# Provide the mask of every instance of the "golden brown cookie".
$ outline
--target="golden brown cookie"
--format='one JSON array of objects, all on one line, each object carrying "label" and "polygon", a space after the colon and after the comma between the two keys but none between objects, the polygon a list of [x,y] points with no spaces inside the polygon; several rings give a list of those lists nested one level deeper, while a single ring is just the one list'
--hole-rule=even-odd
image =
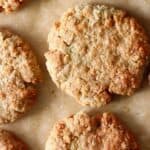
[{"label": "golden brown cookie", "polygon": [[54,125],[54,126],[47,141],[45,150],[139,150],[139,147],[134,137],[114,115],[110,113],[107,113],[99,114],[91,116],[85,113],[81,112],[67,118],[62,121],[60,121]]},{"label": "golden brown cookie", "polygon": [[25,143],[23,142],[12,133],[12,132],[0,129],[0,150],[28,150],[28,149]]},{"label": "golden brown cookie", "polygon": [[58,87],[76,99],[81,105],[100,106],[110,102],[111,100],[112,94],[126,95],[130,96],[140,87],[144,72],[149,62],[150,54],[150,45],[148,39],[143,29],[134,18],[128,15],[125,11],[109,6],[96,4],[98,5],[94,5],[78,6],[69,10],[65,13],[63,15],[59,21],[56,21],[51,29],[48,37],[49,51],[45,54],[47,67],[52,79]]},{"label": "golden brown cookie", "polygon": [[36,90],[35,85],[41,81],[41,72],[39,66],[30,46],[17,35],[7,30],[1,28],[0,33],[0,123],[14,122],[17,118],[19,118],[27,111],[32,107],[35,101],[36,97]]},{"label": "golden brown cookie", "polygon": [[22,4],[24,0],[0,0],[0,11],[9,12],[13,11],[19,8],[21,4]]}]

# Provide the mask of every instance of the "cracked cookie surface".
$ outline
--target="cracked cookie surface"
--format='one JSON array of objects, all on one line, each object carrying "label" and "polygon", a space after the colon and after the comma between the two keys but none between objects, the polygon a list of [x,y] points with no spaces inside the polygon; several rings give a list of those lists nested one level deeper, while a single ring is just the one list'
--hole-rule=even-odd
[{"label": "cracked cookie surface", "polygon": [[116,117],[116,116],[110,113],[106,113],[94,115],[87,115],[89,114],[82,112],[80,112],[67,118],[55,124],[46,143],[46,147],[45,150],[139,150],[139,147],[134,137],[123,125]]},{"label": "cracked cookie surface", "polygon": [[28,149],[25,143],[24,143],[12,133],[12,132],[0,129],[0,150],[28,150]]},{"label": "cracked cookie surface", "polygon": [[56,21],[51,29],[48,37],[49,51],[45,54],[47,67],[52,79],[58,87],[76,99],[81,105],[100,106],[109,103],[111,100],[112,94],[126,95],[130,96],[140,87],[144,72],[146,67],[149,62],[150,52],[150,47],[148,38],[144,30],[133,17],[129,16],[125,11],[105,5],[88,5],[84,6],[78,6],[69,10],[65,13],[63,15],[60,20]]},{"label": "cracked cookie surface", "polygon": [[8,30],[4,29],[1,29],[0,32],[0,123],[5,123],[12,122],[19,118],[33,106],[35,102],[36,98],[36,90],[35,85],[41,81],[41,72],[39,66],[30,46],[17,35]]},{"label": "cracked cookie surface", "polygon": [[23,2],[25,0],[0,0],[0,11],[9,12],[17,10]]}]

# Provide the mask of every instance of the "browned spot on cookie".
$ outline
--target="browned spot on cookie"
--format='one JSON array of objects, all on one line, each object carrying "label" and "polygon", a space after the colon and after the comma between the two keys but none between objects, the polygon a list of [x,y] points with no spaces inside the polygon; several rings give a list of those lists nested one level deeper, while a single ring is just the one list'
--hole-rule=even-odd
[{"label": "browned spot on cookie", "polygon": [[0,149],[3,150],[28,150],[28,149],[25,143],[23,142],[11,132],[10,131],[2,130],[1,128],[0,133]]},{"label": "browned spot on cookie", "polygon": [[0,11],[9,12],[16,11],[14,10],[18,9],[23,2],[25,0],[0,0]]}]

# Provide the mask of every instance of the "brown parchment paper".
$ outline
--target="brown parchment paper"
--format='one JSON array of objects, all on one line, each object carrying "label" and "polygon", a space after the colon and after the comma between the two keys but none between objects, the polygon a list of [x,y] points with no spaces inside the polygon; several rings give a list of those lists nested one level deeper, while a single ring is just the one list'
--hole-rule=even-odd
[{"label": "brown parchment paper", "polygon": [[[0,13],[0,27],[7,27],[11,29],[22,36],[25,40],[29,42],[33,48],[38,58],[40,64],[43,71],[43,76],[44,80],[42,84],[38,86],[39,92],[38,99],[37,103],[34,108],[21,119],[11,124],[5,125],[1,125],[1,127],[8,129],[14,132],[28,144],[31,150],[44,150],[46,140],[49,134],[49,132],[55,122],[71,114],[79,111],[84,109],[91,110],[87,107],[83,107],[78,104],[70,97],[66,95],[56,88],[56,87],[52,82],[49,76],[45,66],[45,59],[43,55],[48,48],[47,43],[47,37],[48,33],[53,21],[62,15],[63,12],[68,8],[78,4],[90,2],[96,2],[110,4],[126,10],[131,14],[137,18],[146,29],[148,34],[150,35],[150,0],[99,0],[95,1],[89,0],[29,0],[24,4],[23,8],[16,12],[9,14]],[[134,132],[138,139],[140,143],[143,150],[150,150],[150,89],[148,86],[144,86],[134,95],[130,97],[114,97],[114,101],[110,104],[105,107],[97,109],[94,109],[94,111],[110,111],[115,112],[124,123]]]}]

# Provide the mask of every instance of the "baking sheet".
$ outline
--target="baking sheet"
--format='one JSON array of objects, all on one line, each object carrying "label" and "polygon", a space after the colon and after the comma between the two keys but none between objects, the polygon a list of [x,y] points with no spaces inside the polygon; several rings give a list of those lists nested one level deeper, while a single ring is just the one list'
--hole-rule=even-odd
[{"label": "baking sheet", "polygon": [[[43,71],[44,80],[42,84],[38,86],[39,93],[38,97],[38,101],[36,105],[26,116],[19,120],[14,123],[7,125],[1,125],[1,127],[6,128],[16,133],[20,137],[30,146],[31,150],[44,150],[44,145],[47,138],[50,130],[52,126],[56,121],[61,119],[67,116],[71,113],[74,113],[84,109],[91,109],[87,107],[83,107],[78,104],[70,97],[66,95],[56,88],[56,87],[52,82],[45,67],[45,60],[43,54],[48,49],[47,42],[47,38],[48,32],[54,20],[60,17],[63,12],[68,8],[78,4],[90,2],[97,2],[101,3],[112,4],[120,8],[123,8],[128,11],[140,21],[146,29],[150,36],[150,0],[99,0],[95,1],[89,0],[28,0],[22,9],[18,11],[11,14],[0,14],[0,27],[8,27],[14,31],[22,36],[25,40],[29,42],[34,49],[39,61]],[[147,86],[145,86],[137,92],[134,96],[130,97],[122,97],[116,96],[111,104],[99,109],[95,109],[94,111],[110,111],[115,112],[136,135],[140,143],[143,150],[150,150],[150,88]]]}]

